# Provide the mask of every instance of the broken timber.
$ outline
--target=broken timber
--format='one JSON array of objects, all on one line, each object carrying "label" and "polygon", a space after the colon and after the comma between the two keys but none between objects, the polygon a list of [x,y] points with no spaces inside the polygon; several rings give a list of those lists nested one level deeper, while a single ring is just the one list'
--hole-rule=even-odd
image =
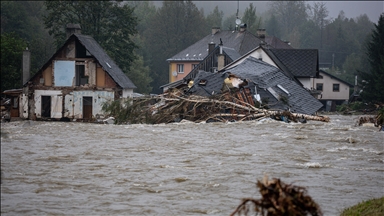
[{"label": "broken timber", "polygon": [[291,121],[298,122],[303,120],[311,120],[329,122],[329,117],[308,115],[299,113],[292,113],[288,111],[278,110],[269,110],[255,107],[251,98],[249,101],[247,94],[239,95],[238,91],[233,94],[228,92],[224,94],[217,95],[209,97],[194,95],[184,95],[181,91],[175,90],[157,96],[153,96],[149,98],[139,98],[132,102],[130,109],[132,113],[124,116],[130,116],[131,119],[119,119],[115,116],[117,123],[154,123],[152,124],[179,122],[184,119],[190,121],[198,123],[203,122],[223,122],[234,121],[257,120],[269,117],[275,119],[279,119],[283,116]]}]

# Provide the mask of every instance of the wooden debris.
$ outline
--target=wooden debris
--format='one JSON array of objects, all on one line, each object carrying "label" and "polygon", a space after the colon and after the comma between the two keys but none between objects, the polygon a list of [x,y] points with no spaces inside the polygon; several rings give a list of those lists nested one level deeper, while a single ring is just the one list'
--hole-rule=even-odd
[{"label": "wooden debris", "polygon": [[[248,92],[228,92],[221,94],[208,97],[193,95],[187,95],[179,90],[175,89],[161,95],[139,98],[124,104],[120,103],[120,106],[114,103],[113,108],[106,106],[104,110],[116,119],[116,123],[151,123],[155,124],[164,123],[178,122],[184,119],[190,121],[198,123],[201,122],[222,122],[235,121],[256,120],[267,117],[271,117],[277,120],[283,117],[289,121],[300,122],[304,122],[307,120],[311,120],[328,122],[330,118],[323,116],[315,116],[296,113],[292,113],[288,111],[275,111],[257,108],[254,103]],[[125,108],[119,107],[124,105]]]},{"label": "wooden debris", "polygon": [[238,215],[247,215],[250,213],[258,213],[257,215],[277,216],[286,215],[304,216],[308,215],[317,216],[321,216],[322,214],[320,207],[317,205],[307,193],[305,188],[293,185],[283,183],[280,179],[276,179],[268,180],[268,177],[265,177],[263,182],[257,180],[257,186],[262,197],[261,199],[256,199],[250,198],[244,199],[241,203],[231,215],[231,216]]}]

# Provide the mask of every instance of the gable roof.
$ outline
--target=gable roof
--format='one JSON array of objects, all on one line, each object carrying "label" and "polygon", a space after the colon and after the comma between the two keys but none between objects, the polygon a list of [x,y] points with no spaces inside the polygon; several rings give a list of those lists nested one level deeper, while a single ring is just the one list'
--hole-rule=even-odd
[{"label": "gable roof", "polygon": [[95,40],[91,36],[75,33],[70,36],[62,47],[56,51],[56,52],[36,74],[30,80],[36,76],[47,67],[50,65],[55,56],[57,56],[61,49],[67,45],[70,41],[74,40],[78,40],[86,49],[97,61],[102,67],[120,87],[124,89],[129,88],[133,88],[131,89],[137,88],[133,83],[115,63],[107,54]]},{"label": "gable roof", "polygon": [[[226,47],[233,48],[241,56],[248,52],[252,49],[256,47],[260,44],[262,40],[258,37],[246,30],[240,31],[220,30],[214,34],[210,34],[206,36],[190,46],[168,59],[166,61],[200,61],[204,59],[208,54],[208,45],[212,42],[216,44],[220,44],[220,38]],[[266,36],[264,40],[272,47],[281,48],[291,48],[289,45],[283,42],[279,39],[275,37],[271,36]]]},{"label": "gable roof", "polygon": [[354,87],[354,85],[337,77],[333,75],[322,70],[320,70],[320,73],[324,73],[325,74],[333,79],[335,79],[349,86],[350,87]]},{"label": "gable roof", "polygon": [[126,88],[137,88],[133,83],[124,73],[107,54],[95,40],[90,36],[75,33],[69,38],[74,37],[76,37],[79,41],[88,51],[91,55],[95,57],[98,62],[102,67],[112,78],[119,86],[125,89]]},{"label": "gable roof", "polygon": [[[231,68],[222,72],[229,72],[238,76],[244,79],[250,79],[254,83],[260,88],[265,90],[270,88],[275,92],[280,95],[284,95],[288,99],[289,103],[289,107],[283,104],[280,104],[281,107],[290,108],[291,111],[294,112],[306,114],[312,114],[319,110],[323,105],[308,92],[294,81],[290,79],[279,69],[269,64],[250,56],[241,63]],[[289,95],[282,89],[277,85],[279,85],[289,92]]]}]

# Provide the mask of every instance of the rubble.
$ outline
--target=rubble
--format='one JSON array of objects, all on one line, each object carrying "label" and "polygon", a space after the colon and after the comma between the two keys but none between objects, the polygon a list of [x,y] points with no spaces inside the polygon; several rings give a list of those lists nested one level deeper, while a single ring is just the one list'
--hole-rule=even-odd
[{"label": "rubble", "polygon": [[278,120],[283,120],[287,122],[300,122],[304,123],[308,120],[312,120],[328,122],[330,117],[322,116],[317,116],[291,112],[286,110],[270,110],[262,108],[257,108],[252,99],[250,93],[243,89],[234,88],[230,91],[220,94],[213,95],[209,97],[196,95],[185,94],[182,90],[176,89],[172,89],[161,95],[135,98],[124,103],[114,102],[107,104],[103,108],[109,115],[114,117],[117,124],[133,123],[148,123],[155,124],[179,122],[183,120],[191,121],[196,123],[207,122],[224,122],[258,120],[268,117]]},{"label": "rubble", "polygon": [[[263,182],[257,180],[257,186],[262,197],[261,199],[245,198],[241,203],[231,215],[231,216],[238,215],[247,215],[253,211],[262,215],[274,216],[281,215],[290,215],[303,216],[307,215],[318,216],[323,215],[321,210],[317,203],[315,203],[312,199],[307,193],[306,189],[303,187],[287,184],[283,182],[279,179],[274,178],[269,181],[267,176],[263,178]],[[250,208],[252,204],[255,208]]]}]

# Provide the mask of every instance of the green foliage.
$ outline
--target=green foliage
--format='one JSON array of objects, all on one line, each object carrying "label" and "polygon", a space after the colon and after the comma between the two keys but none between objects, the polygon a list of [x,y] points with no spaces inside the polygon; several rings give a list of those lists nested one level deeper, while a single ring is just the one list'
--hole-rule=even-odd
[{"label": "green foliage", "polygon": [[179,52],[202,38],[208,34],[205,32],[204,17],[200,12],[192,1],[164,1],[161,8],[159,8],[151,21],[150,27],[146,32],[146,43],[150,44],[153,57],[150,67],[153,81],[152,86],[155,93],[160,93],[160,86],[169,82],[169,75],[168,73],[169,65],[166,59],[170,58]]},{"label": "green foliage", "polygon": [[218,27],[222,28],[223,17],[224,15],[223,11],[219,11],[218,6],[216,6],[213,11],[209,14],[207,16],[205,20],[207,27],[206,31],[209,32],[209,30],[213,27]]},{"label": "green foliage", "polygon": [[244,14],[244,15],[242,18],[242,22],[246,24],[247,24],[247,31],[251,32],[251,33],[255,34],[257,33],[257,29],[259,29],[261,24],[261,17],[259,18],[257,17],[256,12],[256,7],[253,6],[253,3],[250,3],[249,7],[246,8]]},{"label": "green foliage", "polygon": [[235,30],[236,24],[235,26],[236,14],[233,14],[229,16],[223,21],[223,30]]},{"label": "green foliage", "polygon": [[[44,29],[44,25],[42,21],[42,17],[46,11],[42,1],[1,1],[1,30],[2,34],[14,32],[19,38],[23,39],[31,52],[31,75],[35,74],[52,55],[54,53],[53,38],[49,36],[48,32]],[[18,61],[22,61],[19,58]]]},{"label": "green foliage", "polygon": [[150,84],[152,80],[150,76],[150,70],[148,66],[144,66],[143,56],[137,56],[136,60],[132,63],[131,67],[127,75],[129,77],[133,80],[135,81],[135,86],[136,84],[137,88],[135,91],[140,92],[138,93],[149,94],[152,90],[152,86],[151,88]]},{"label": "green foliage", "polygon": [[360,96],[366,101],[371,102],[379,102],[383,103],[384,101],[384,47],[384,13],[380,16],[377,26],[375,23],[375,28],[372,32],[372,36],[371,39],[367,45],[367,56],[370,67],[368,71],[361,71],[360,74],[362,79],[361,84],[363,87],[363,91]]},{"label": "green foliage", "polygon": [[16,33],[2,33],[1,36],[1,93],[5,90],[21,88],[22,86],[22,64],[21,66],[22,59],[22,55],[24,48],[25,50],[26,45],[25,41],[19,37]]},{"label": "green foliage", "polygon": [[354,206],[348,208],[344,210],[343,211],[340,215],[341,216],[373,216],[384,215],[384,197],[380,197],[382,198],[371,199],[360,203]]},{"label": "green foliage", "polygon": [[144,99],[143,101],[130,99],[120,99],[122,100],[107,101],[102,105],[102,109],[106,114],[115,118],[115,124],[153,124],[154,120],[151,118],[151,114],[147,112],[144,116],[142,111],[146,108],[146,106],[150,99]]},{"label": "green foliage", "polygon": [[62,45],[66,39],[65,26],[70,23],[80,24],[82,33],[83,34],[92,36],[101,46],[123,71],[128,71],[135,58],[133,51],[137,46],[131,41],[131,36],[137,33],[136,27],[137,25],[137,19],[133,14],[133,8],[119,1],[45,1],[48,13],[44,17],[44,23],[49,30],[49,34],[55,38],[55,42],[58,48]]}]

